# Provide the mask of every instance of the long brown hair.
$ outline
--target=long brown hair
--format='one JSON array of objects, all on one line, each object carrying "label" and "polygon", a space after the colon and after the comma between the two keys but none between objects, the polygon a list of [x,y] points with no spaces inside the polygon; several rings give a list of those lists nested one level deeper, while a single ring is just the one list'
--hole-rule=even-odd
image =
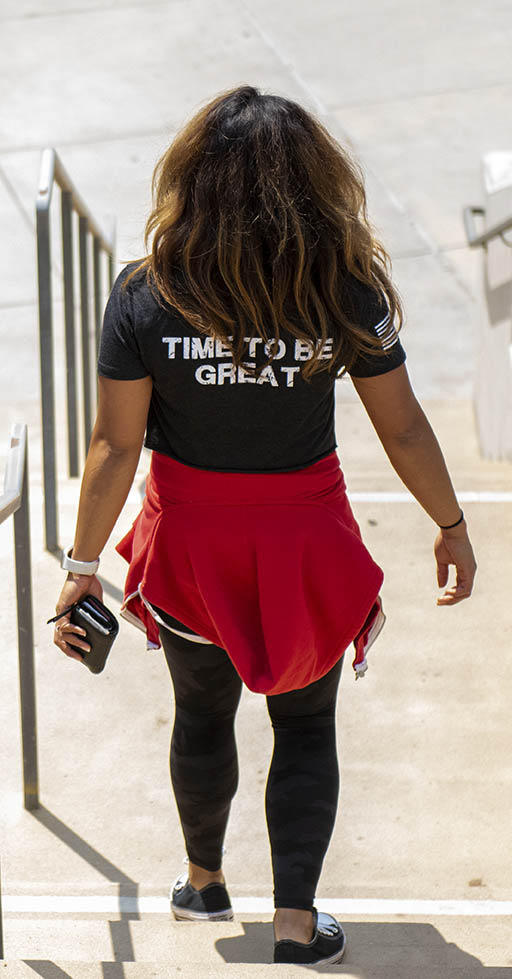
[{"label": "long brown hair", "polygon": [[[152,250],[126,278],[125,285],[145,268],[147,282],[156,298],[174,308],[197,330],[220,339],[232,350],[235,367],[242,364],[249,375],[257,376],[275,357],[282,328],[311,347],[311,357],[300,366],[306,380],[323,368],[343,374],[362,352],[380,352],[383,339],[374,338],[357,323],[352,300],[354,277],[386,301],[390,312],[389,332],[403,324],[400,299],[390,277],[390,259],[369,225],[363,175],[360,168],[321,123],[297,103],[276,95],[264,95],[252,86],[241,86],[217,96],[195,115],[178,134],[156,164],[152,181],[153,207],[145,226],[144,247],[154,231]],[[257,336],[269,344],[269,358],[254,370],[243,362],[248,338]],[[323,345],[334,329],[332,361],[321,357]]]}]

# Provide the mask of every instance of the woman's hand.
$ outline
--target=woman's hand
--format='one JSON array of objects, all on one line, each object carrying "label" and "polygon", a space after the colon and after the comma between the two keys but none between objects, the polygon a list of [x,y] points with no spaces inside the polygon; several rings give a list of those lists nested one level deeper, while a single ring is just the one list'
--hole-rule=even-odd
[{"label": "woman's hand", "polygon": [[[91,594],[101,600],[103,595],[102,585],[96,576],[75,574],[70,572],[68,575],[56,606],[56,613],[58,614],[86,595]],[[84,653],[89,652],[90,646],[83,638],[86,634],[86,630],[70,622],[70,613],[57,621],[54,632],[54,644],[68,656],[82,662],[84,658],[68,644],[71,637],[73,644],[83,649]]]},{"label": "woman's hand", "polygon": [[434,550],[437,566],[437,580],[440,588],[445,587],[448,581],[449,565],[453,564],[456,569],[456,583],[445,591],[443,596],[437,598],[437,605],[453,605],[470,596],[472,591],[474,579],[477,567],[464,520],[460,525],[450,530],[440,530],[435,542]]}]

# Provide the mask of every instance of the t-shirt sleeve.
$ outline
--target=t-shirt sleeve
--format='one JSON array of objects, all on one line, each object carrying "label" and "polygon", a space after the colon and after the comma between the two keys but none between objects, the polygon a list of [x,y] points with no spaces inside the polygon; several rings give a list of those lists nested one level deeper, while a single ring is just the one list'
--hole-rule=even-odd
[{"label": "t-shirt sleeve", "polygon": [[134,329],[134,315],[130,287],[131,283],[125,291],[121,287],[131,267],[127,266],[120,273],[114,283],[105,309],[100,340],[97,369],[99,375],[118,380],[133,380],[145,377],[150,373],[143,362]]},{"label": "t-shirt sleeve", "polygon": [[362,378],[376,376],[389,372],[405,362],[406,354],[394,325],[391,323],[389,307],[384,297],[379,297],[371,290],[364,288],[359,284],[356,307],[357,313],[356,324],[381,341],[381,347],[385,351],[384,356],[370,351],[361,353],[356,359],[348,372],[352,376]]}]

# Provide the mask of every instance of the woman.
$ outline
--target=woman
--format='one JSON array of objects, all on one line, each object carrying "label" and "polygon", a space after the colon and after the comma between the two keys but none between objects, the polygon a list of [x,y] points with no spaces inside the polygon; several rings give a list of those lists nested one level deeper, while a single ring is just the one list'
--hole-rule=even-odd
[{"label": "woman", "polygon": [[[149,648],[163,646],[175,691],[176,709],[170,756],[171,775],[188,856],[188,871],[175,881],[170,902],[176,919],[231,919],[232,910],[221,866],[223,842],[238,775],[233,725],[243,683],[265,696],[275,739],[265,798],[274,878],[274,961],[319,964],[339,961],[346,945],[342,925],[314,908],[315,891],[335,820],[339,785],[335,730],[336,696],[345,649],[354,641],[356,676],[366,668],[365,652],[382,626],[381,571],[364,545],[346,497],[334,433],[334,381],[348,372],[395,470],[438,527],[434,545],[439,587],[447,587],[449,564],[456,567],[456,581],[437,601],[450,606],[470,596],[476,567],[466,528],[439,445],[411,388],[398,335],[402,315],[387,256],[368,225],[363,180],[358,167],[319,122],[296,103],[243,86],[216,97],[189,122],[160,160],[153,176],[154,207],[146,225],[145,246],[154,231],[152,249],[143,260],[127,265],[117,278],[106,307],[98,365],[98,414],[84,471],[74,543],[62,565],[70,571],[56,607],[58,613],[87,592],[102,597],[96,563],[123,506],[134,477],[143,441],[153,454],[141,513],[117,548],[129,563],[121,614],[145,631]],[[68,640],[87,650],[82,631],[63,618],[56,629],[55,643],[66,655],[81,659]]]}]

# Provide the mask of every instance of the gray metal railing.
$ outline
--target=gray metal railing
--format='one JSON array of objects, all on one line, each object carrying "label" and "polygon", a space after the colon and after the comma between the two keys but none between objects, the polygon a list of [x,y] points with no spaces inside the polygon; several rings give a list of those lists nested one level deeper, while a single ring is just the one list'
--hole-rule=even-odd
[{"label": "gray metal railing", "polygon": [[[27,810],[38,809],[39,802],[34,654],[31,568],[27,425],[17,423],[12,427],[5,471],[3,492],[0,498],[0,523],[14,515],[14,532],[19,672],[23,767],[24,806]],[[1,906],[1,885],[0,881],[0,959],[3,959],[2,911]]]},{"label": "gray metal railing", "polygon": [[486,248],[488,242],[493,238],[500,237],[505,245],[512,248],[512,240],[505,237],[506,232],[512,230],[512,214],[510,217],[480,234],[477,233],[475,222],[475,216],[485,217],[485,208],[478,206],[468,206],[463,209],[463,217],[467,240],[470,247],[482,247]]},{"label": "gray metal railing", "polygon": [[105,253],[108,260],[108,288],[112,289],[114,273],[115,227],[113,223],[110,239],[104,234],[76,190],[55,150],[49,147],[42,153],[36,208],[41,390],[45,524],[45,546],[48,551],[58,551],[56,434],[55,427],[51,269],[50,208],[54,182],[61,188],[62,276],[63,274],[67,407],[68,465],[69,476],[79,476],[78,442],[78,410],[75,335],[75,296],[73,266],[73,211],[78,214],[80,309],[84,444],[86,455],[91,437],[93,412],[90,345],[89,276],[88,235],[92,236],[93,247],[94,345],[97,354],[101,327],[102,298],[101,253]]}]

